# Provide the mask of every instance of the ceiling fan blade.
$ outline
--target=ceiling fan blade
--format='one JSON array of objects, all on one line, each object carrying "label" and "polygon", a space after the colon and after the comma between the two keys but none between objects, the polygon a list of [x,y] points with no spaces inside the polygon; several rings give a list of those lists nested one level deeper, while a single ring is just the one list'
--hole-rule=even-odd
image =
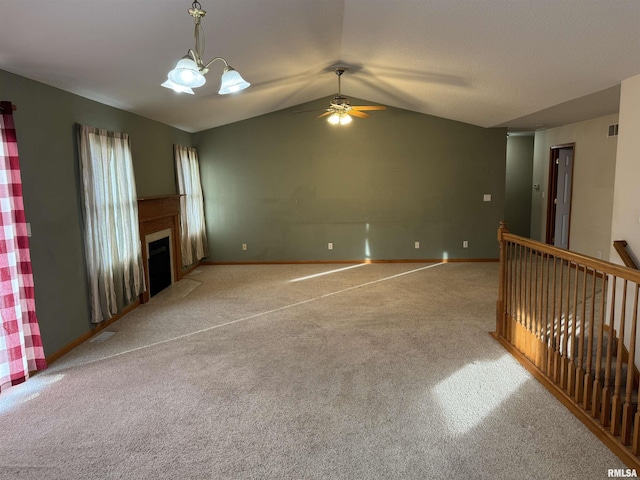
[{"label": "ceiling fan blade", "polygon": [[292,113],[296,114],[303,113],[313,112],[320,111],[325,111],[329,110],[324,108],[320,108],[318,109],[314,109],[299,111],[293,111]]},{"label": "ceiling fan blade", "polygon": [[367,114],[353,109],[353,106],[348,112],[349,115],[361,118],[367,118],[371,116]]},{"label": "ceiling fan blade", "polygon": [[368,105],[366,106],[353,106],[350,108],[355,109],[360,111],[375,110],[386,110],[386,107],[381,105]]},{"label": "ceiling fan blade", "polygon": [[321,114],[314,118],[321,118],[329,115],[333,113],[334,112],[328,111],[325,113]]}]

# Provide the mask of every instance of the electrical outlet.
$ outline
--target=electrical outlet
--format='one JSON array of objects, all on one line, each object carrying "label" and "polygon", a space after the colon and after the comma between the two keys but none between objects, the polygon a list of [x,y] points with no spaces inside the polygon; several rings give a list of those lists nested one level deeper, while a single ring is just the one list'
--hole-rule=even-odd
[{"label": "electrical outlet", "polygon": [[330,242],[328,244],[328,250],[333,250],[333,244],[334,243]]},{"label": "electrical outlet", "polygon": [[415,247],[415,249],[419,249],[420,247],[420,242],[416,241],[414,245]]},{"label": "electrical outlet", "polygon": [[468,241],[464,240],[466,241],[463,241],[463,248],[468,248]]},{"label": "electrical outlet", "polygon": [[489,202],[493,199],[492,198],[491,194],[484,194],[483,197],[483,201],[485,202]]},{"label": "electrical outlet", "polygon": [[246,242],[245,244],[244,242],[242,245],[242,250],[245,251],[248,249],[247,246]]}]

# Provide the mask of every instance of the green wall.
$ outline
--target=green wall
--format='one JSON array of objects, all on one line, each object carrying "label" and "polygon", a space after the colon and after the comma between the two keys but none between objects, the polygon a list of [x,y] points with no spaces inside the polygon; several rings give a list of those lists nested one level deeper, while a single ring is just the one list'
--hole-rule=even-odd
[{"label": "green wall", "polygon": [[[496,229],[504,213],[505,181],[506,129],[488,129],[395,108],[372,113],[370,119],[356,119],[346,127],[333,127],[313,113],[294,114],[293,111],[327,107],[328,98],[194,134],[194,142],[199,151],[210,251],[209,262],[232,262],[385,259],[494,258],[498,256]],[[492,202],[483,202],[483,194],[492,194]],[[463,240],[469,241],[469,248],[463,249]],[[331,252],[327,247],[329,241],[335,245]],[[353,105],[361,103],[359,99],[351,99]],[[420,241],[420,250],[413,246]]]},{"label": "green wall", "polygon": [[[211,255],[208,260],[217,262],[386,259],[497,258],[496,228],[504,213],[506,130],[488,129],[393,108],[383,112],[373,112],[369,120],[356,119],[348,128],[334,128],[311,113],[294,115],[293,110],[326,107],[329,98],[195,134],[193,134],[0,70],[0,100],[10,100],[19,107],[15,115],[24,192],[25,211],[32,230],[30,241],[36,294],[36,306],[46,354],[51,355],[91,330],[83,246],[81,199],[74,124],[81,123],[130,134],[138,197],[176,193],[172,145],[177,143],[199,147]],[[492,202],[481,201],[484,193],[492,193]],[[326,250],[328,241],[336,245],[333,251]],[[469,241],[469,249],[462,249],[462,240]],[[248,243],[248,251],[242,251],[241,243]],[[413,246],[417,240],[422,245],[418,251]]]},{"label": "green wall", "polygon": [[46,354],[50,355],[91,330],[83,248],[82,215],[79,190],[78,161],[75,146],[74,124],[79,123],[130,133],[138,196],[146,196],[176,193],[175,186],[172,143],[191,145],[191,134],[133,114],[101,104],[0,70],[0,100],[12,101],[18,108],[14,115],[18,139],[26,218],[31,225],[30,245],[34,276],[37,313]]},{"label": "green wall", "polygon": [[522,136],[509,136],[507,140],[506,155],[506,192],[504,218],[511,233],[526,237],[530,237],[530,231],[533,179],[533,167],[534,135]]}]

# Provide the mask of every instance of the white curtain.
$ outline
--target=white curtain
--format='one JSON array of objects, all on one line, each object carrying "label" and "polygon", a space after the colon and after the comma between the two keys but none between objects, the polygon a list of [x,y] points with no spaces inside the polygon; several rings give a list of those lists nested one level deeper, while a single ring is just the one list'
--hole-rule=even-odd
[{"label": "white curtain", "polygon": [[199,169],[198,153],[196,149],[174,144],[174,153],[176,164],[176,175],[180,197],[181,213],[181,250],[183,267],[191,265],[208,255],[208,248],[204,210],[204,206]]},{"label": "white curtain", "polygon": [[124,307],[132,303],[145,288],[138,220],[137,201],[129,138],[127,134],[79,125],[79,147],[83,193],[86,261],[90,287],[91,319],[93,323],[98,323],[120,313]]}]

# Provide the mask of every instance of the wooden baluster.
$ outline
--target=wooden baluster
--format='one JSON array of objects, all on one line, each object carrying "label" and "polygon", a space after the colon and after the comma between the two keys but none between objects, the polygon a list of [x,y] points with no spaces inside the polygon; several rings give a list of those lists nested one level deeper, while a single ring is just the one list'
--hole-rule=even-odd
[{"label": "wooden baluster", "polygon": [[[568,383],[568,363],[569,355],[568,348],[569,336],[570,314],[571,282],[571,271],[572,263],[567,260],[567,277],[566,298],[564,304],[564,315],[560,316],[564,318],[563,329],[562,351],[560,371],[560,381],[559,383],[561,388],[566,391]],[[564,290],[561,290],[560,294],[564,295]]]},{"label": "wooden baluster", "polygon": [[518,314],[518,267],[519,269],[518,260],[519,245],[513,243],[512,248],[513,252],[512,257],[512,282],[513,300],[512,305],[511,320],[509,323],[509,340],[511,344],[515,345],[516,325]]},{"label": "wooden baluster", "polygon": [[623,291],[620,318],[620,322],[616,361],[614,392],[612,399],[611,432],[614,435],[619,435],[621,427],[620,423],[622,415],[622,404],[620,394],[622,379],[622,370],[623,358],[622,354],[624,347],[624,337],[626,318],[626,304],[628,281],[625,279],[623,283]]},{"label": "wooden baluster", "polygon": [[631,452],[636,456],[640,455],[640,411],[637,411],[634,417],[633,437],[632,439]]},{"label": "wooden baluster", "polygon": [[514,313],[512,321],[512,337],[511,342],[515,347],[517,343],[518,327],[520,312],[520,256],[521,246],[516,243],[514,251]]},{"label": "wooden baluster", "polygon": [[535,345],[535,353],[536,351],[535,363],[538,368],[542,370],[543,366],[543,342],[544,336],[542,324],[542,306],[544,274],[544,254],[537,252],[536,255],[536,279],[535,292],[534,296],[536,301],[535,306],[535,313],[536,324],[535,328],[536,332]]},{"label": "wooden baluster", "polygon": [[561,355],[563,343],[562,329],[563,327],[563,300],[564,278],[564,260],[560,258],[560,284],[558,292],[558,310],[557,321],[556,344],[557,342],[554,358],[554,371],[553,380],[556,384],[560,384],[562,376],[561,375]]},{"label": "wooden baluster", "polygon": [[556,321],[555,316],[556,296],[557,274],[557,260],[555,256],[553,258],[553,276],[551,294],[552,296],[550,314],[550,324],[549,328],[550,336],[548,355],[547,375],[550,379],[554,380],[555,364],[555,353],[557,346],[557,340],[555,334],[555,323]]},{"label": "wooden baluster", "polygon": [[519,343],[518,347],[521,352],[527,355],[526,347],[527,317],[527,263],[526,259],[527,255],[527,247],[523,247],[523,251],[521,253],[521,270],[520,283],[521,289],[520,328]]},{"label": "wooden baluster", "polygon": [[526,340],[527,308],[527,264],[526,260],[527,256],[527,247],[523,247],[521,254],[521,270],[520,283],[521,289],[520,328],[519,343],[518,347],[520,351],[526,355]]},{"label": "wooden baluster", "polygon": [[602,390],[602,406],[600,416],[600,421],[603,427],[609,427],[611,420],[611,370],[613,354],[615,330],[614,331],[615,309],[616,285],[617,278],[614,274],[612,283],[611,306],[609,324],[609,329],[607,345],[607,351],[604,378],[604,382]]},{"label": "wooden baluster", "polygon": [[529,288],[530,268],[529,259],[530,249],[526,246],[523,255],[523,323],[522,321],[523,328],[523,332],[521,346],[521,350],[525,355],[526,357],[530,359],[529,344],[529,323],[530,319],[529,308]]},{"label": "wooden baluster", "polygon": [[507,246],[503,236],[505,232],[508,232],[505,222],[500,222],[498,233],[498,238],[500,255],[499,280],[498,299],[496,305],[496,334],[501,337],[505,337],[505,321],[506,317],[505,296],[507,277]]},{"label": "wooden baluster", "polygon": [[579,274],[579,268],[578,264],[575,264],[575,270],[573,296],[573,305],[568,309],[567,324],[570,314],[571,318],[571,328],[569,334],[569,341],[567,351],[567,356],[568,360],[567,367],[567,378],[566,391],[569,396],[574,396],[576,379],[575,375],[576,371],[576,366],[575,359],[577,354],[576,339],[576,329],[578,325],[577,321]]},{"label": "wooden baluster", "polygon": [[602,403],[602,399],[601,395],[602,391],[601,375],[602,365],[602,357],[604,330],[604,326],[606,314],[606,299],[608,287],[608,275],[603,278],[602,306],[601,307],[599,327],[598,328],[599,332],[596,350],[596,361],[593,367],[594,373],[594,379],[592,393],[592,404],[591,413],[594,418],[598,418],[600,414]]},{"label": "wooden baluster", "polygon": [[516,244],[510,244],[509,249],[510,253],[509,258],[510,263],[509,267],[510,273],[510,278],[509,287],[510,291],[509,295],[511,299],[510,302],[511,307],[509,311],[509,318],[507,318],[507,340],[513,345],[513,324],[517,309],[516,298],[517,289],[516,288]]},{"label": "wooden baluster", "polygon": [[[542,341],[541,362],[541,370],[548,376],[548,366],[547,361],[549,349],[549,314],[548,310],[549,290],[549,254],[543,254],[542,276],[541,301],[542,323],[543,333],[541,336]],[[546,279],[544,274],[546,269]]]},{"label": "wooden baluster", "polygon": [[[627,373],[625,397],[625,401],[622,412],[621,440],[624,445],[630,445],[632,442],[632,425],[635,413],[636,407],[632,402],[633,391],[634,387],[635,365],[636,331],[638,315],[638,305],[640,286],[635,284],[634,306],[633,311],[630,339],[629,356],[627,364]],[[637,443],[636,437],[640,437],[640,432],[635,432],[634,437],[634,443]]]},{"label": "wooden baluster", "polygon": [[534,316],[534,301],[533,290],[535,274],[534,273],[534,268],[533,249],[529,248],[528,262],[529,269],[527,278],[528,286],[528,304],[527,311],[528,315],[527,336],[527,356],[531,362],[535,362],[535,339]]},{"label": "wooden baluster", "polygon": [[525,266],[523,261],[524,255],[524,247],[519,248],[518,273],[518,294],[519,298],[518,303],[518,317],[516,325],[517,329],[516,340],[516,346],[522,353],[523,337],[524,302],[524,273],[523,271]]},{"label": "wooden baluster", "polygon": [[[598,272],[593,270],[592,292],[591,296],[589,329],[587,350],[585,354],[587,361],[584,377],[583,408],[586,410],[590,409],[592,398],[591,399],[593,385],[592,370],[593,340],[596,320],[595,317],[596,287],[598,280]],[[603,273],[602,278],[603,287],[602,296],[604,300],[605,282]]]},{"label": "wooden baluster", "polygon": [[[508,339],[508,323],[512,306],[511,291],[512,293],[511,283],[512,279],[511,274],[511,246],[510,242],[505,242],[504,247],[504,252],[500,253],[505,255],[505,278],[504,301],[504,309],[502,322],[501,326],[502,330],[502,336],[506,339]],[[497,311],[499,307],[497,303]]]},{"label": "wooden baluster", "polygon": [[581,405],[584,388],[584,376],[585,372],[583,366],[585,331],[587,327],[586,309],[587,299],[587,281],[589,273],[586,265],[583,270],[582,299],[582,305],[580,318],[578,347],[575,374],[575,391],[574,395],[575,401]]}]

